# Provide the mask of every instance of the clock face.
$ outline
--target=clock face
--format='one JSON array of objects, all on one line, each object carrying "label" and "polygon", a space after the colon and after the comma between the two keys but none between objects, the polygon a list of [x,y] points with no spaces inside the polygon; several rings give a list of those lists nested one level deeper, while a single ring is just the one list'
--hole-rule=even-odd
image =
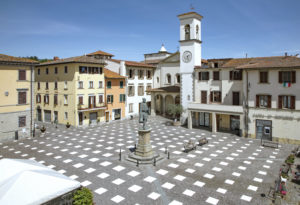
[{"label": "clock face", "polygon": [[182,58],[183,62],[187,63],[191,61],[192,59],[192,53],[189,51],[185,51],[182,56]]}]

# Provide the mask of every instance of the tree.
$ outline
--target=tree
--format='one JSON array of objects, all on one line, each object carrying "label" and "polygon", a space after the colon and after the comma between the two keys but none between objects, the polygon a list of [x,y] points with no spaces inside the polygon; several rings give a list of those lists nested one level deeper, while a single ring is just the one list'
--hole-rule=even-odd
[{"label": "tree", "polygon": [[179,120],[180,118],[181,113],[182,115],[183,110],[182,105],[178,104],[169,104],[167,108],[167,113],[173,116],[173,118]]}]

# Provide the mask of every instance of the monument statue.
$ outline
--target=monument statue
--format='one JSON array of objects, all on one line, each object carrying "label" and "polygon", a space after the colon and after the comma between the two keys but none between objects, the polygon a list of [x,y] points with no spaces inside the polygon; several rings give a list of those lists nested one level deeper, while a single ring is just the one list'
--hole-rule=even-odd
[{"label": "monument statue", "polygon": [[146,130],[147,129],[146,125],[148,117],[148,114],[150,114],[149,111],[149,109],[147,105],[146,100],[147,99],[143,98],[143,102],[141,103],[139,117],[139,123],[143,123],[143,130]]}]

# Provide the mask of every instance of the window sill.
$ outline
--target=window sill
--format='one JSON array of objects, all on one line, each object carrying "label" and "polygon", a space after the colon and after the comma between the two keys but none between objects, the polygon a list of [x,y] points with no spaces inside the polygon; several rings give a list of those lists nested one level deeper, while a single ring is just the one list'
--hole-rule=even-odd
[{"label": "window sill", "polygon": [[22,104],[17,104],[17,106],[20,106],[29,105],[29,103],[26,103]]},{"label": "window sill", "polygon": [[266,82],[260,82],[257,84],[270,84],[272,83]]},{"label": "window sill", "polygon": [[68,106],[68,104],[64,104],[64,106]]},{"label": "window sill", "polygon": [[68,90],[68,88],[64,88],[64,90]]},{"label": "window sill", "polygon": [[17,82],[30,82],[27,80],[17,80]]}]

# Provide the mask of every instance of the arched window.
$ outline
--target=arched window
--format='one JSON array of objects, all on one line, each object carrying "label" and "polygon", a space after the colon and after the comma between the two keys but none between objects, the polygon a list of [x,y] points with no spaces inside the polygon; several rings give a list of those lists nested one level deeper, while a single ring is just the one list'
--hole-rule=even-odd
[{"label": "arched window", "polygon": [[168,74],[166,76],[166,82],[167,84],[171,84],[171,76],[172,75]]},{"label": "arched window", "polygon": [[186,24],[188,25],[185,25],[185,40],[190,40],[190,25]]},{"label": "arched window", "polygon": [[199,39],[199,25],[196,25],[196,39]]},{"label": "arched window", "polygon": [[177,73],[175,76],[176,80],[176,83],[179,84],[180,84],[180,74]]}]

